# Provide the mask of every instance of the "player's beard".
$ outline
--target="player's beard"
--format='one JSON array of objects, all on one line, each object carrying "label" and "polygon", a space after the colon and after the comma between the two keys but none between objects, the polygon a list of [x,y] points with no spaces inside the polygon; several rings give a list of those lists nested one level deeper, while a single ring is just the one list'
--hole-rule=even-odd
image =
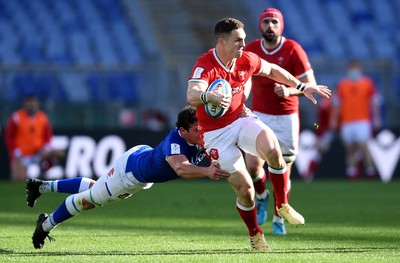
[{"label": "player's beard", "polygon": [[262,36],[266,42],[270,43],[272,44],[277,42],[278,35],[274,34],[268,34],[264,33],[263,35],[262,33]]}]

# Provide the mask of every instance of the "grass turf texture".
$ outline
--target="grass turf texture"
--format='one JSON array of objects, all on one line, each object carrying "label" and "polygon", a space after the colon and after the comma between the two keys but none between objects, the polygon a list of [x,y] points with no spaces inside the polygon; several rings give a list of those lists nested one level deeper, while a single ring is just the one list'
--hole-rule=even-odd
[{"label": "grass turf texture", "polygon": [[35,250],[31,242],[37,216],[42,211],[50,213],[62,202],[67,195],[56,193],[42,194],[33,210],[25,204],[25,185],[21,183],[0,182],[0,262],[180,262],[391,262],[400,262],[400,182],[396,181],[386,184],[376,181],[316,181],[309,184],[299,181],[294,181],[291,199],[292,206],[305,216],[306,226],[294,228],[287,225],[288,236],[272,236],[271,231],[272,202],[268,207],[269,217],[266,224],[262,225],[268,243],[273,250],[268,253],[251,252],[246,229],[235,209],[235,199],[234,194],[227,182],[195,181],[178,180],[162,184],[156,184],[149,190],[143,190],[127,200],[82,213],[57,227],[51,234],[57,241],[51,244],[47,239],[43,249]]}]

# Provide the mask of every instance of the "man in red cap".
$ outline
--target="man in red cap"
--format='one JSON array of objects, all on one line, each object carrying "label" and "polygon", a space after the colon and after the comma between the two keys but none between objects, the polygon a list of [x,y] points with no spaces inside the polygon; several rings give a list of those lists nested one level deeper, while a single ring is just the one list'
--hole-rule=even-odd
[{"label": "man in red cap", "polygon": [[[295,89],[276,82],[274,80],[253,75],[252,79],[247,84],[247,94],[253,92],[252,97],[251,106],[254,113],[273,130],[277,137],[282,151],[283,156],[287,164],[288,177],[290,176],[292,165],[298,151],[299,133],[299,101],[298,97],[303,93]],[[302,82],[308,85],[315,85],[316,81],[307,55],[304,50],[296,41],[285,38],[282,34],[284,27],[284,21],[282,13],[278,9],[272,8],[267,8],[261,14],[259,20],[259,29],[262,37],[253,41],[246,46],[245,50],[258,54],[262,58],[271,63],[277,64],[289,72]],[[266,174],[263,168],[265,162],[259,158],[250,154],[246,154],[246,161],[248,170],[253,179],[257,198],[257,218],[259,224],[263,224],[267,218],[267,214],[266,209],[269,193],[265,186]],[[275,207],[275,214],[273,218],[273,234],[286,235],[284,220],[278,214]],[[289,195],[291,186],[290,181],[288,179],[287,194]]]}]

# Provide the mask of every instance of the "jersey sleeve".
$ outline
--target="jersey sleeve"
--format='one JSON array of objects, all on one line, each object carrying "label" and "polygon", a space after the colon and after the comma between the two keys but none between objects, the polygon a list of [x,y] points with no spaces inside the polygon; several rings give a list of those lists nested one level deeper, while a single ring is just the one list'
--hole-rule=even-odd
[{"label": "jersey sleeve", "polygon": [[172,132],[174,133],[170,133],[165,140],[163,146],[163,151],[166,157],[173,155],[177,155],[181,154],[186,155],[185,143],[184,145],[183,141],[184,141],[179,135],[177,132]]},{"label": "jersey sleeve", "polygon": [[249,61],[250,61],[251,69],[252,74],[257,75],[261,74],[262,72],[262,67],[261,58],[256,54],[252,52],[248,51],[245,53],[247,53]]},{"label": "jersey sleeve", "polygon": [[210,61],[209,60],[210,55],[206,54],[202,56],[196,61],[196,62],[192,70],[189,80],[189,82],[193,81],[197,81],[205,83],[207,86],[209,82],[210,83],[211,76],[212,72],[211,73],[212,65]]},{"label": "jersey sleeve", "polygon": [[300,78],[305,77],[308,71],[312,70],[312,66],[311,65],[308,57],[304,49],[296,42],[294,42],[293,51],[293,55],[292,53],[293,59],[293,63],[294,61],[293,68],[295,77]]}]

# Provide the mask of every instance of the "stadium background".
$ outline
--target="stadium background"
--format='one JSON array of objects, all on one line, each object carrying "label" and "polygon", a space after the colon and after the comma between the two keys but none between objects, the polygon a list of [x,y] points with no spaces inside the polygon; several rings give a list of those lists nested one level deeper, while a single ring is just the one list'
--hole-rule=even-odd
[{"label": "stadium background", "polygon": [[[186,83],[193,64],[197,57],[215,44],[212,32],[216,21],[221,18],[229,16],[238,18],[246,24],[247,42],[259,36],[257,23],[260,11],[267,6],[280,8],[285,18],[285,36],[297,40],[308,52],[318,82],[334,89],[336,82],[345,74],[345,65],[348,58],[359,58],[364,62],[367,74],[375,80],[383,99],[382,107],[384,126],[399,137],[400,123],[399,113],[400,83],[400,0],[326,0],[268,1],[254,0],[250,1],[230,0],[211,1],[157,0],[0,0],[0,126],[4,127],[9,115],[20,106],[24,95],[34,91],[41,99],[41,107],[49,114],[56,134],[71,136],[82,134],[92,137],[97,141],[108,134],[117,134],[129,145],[144,143],[155,145],[168,129],[174,126],[175,116],[179,109],[186,104]],[[344,176],[342,159],[343,151],[340,141],[336,140],[327,160],[319,172],[323,176]],[[301,99],[302,129],[310,129],[315,119],[315,107],[308,101]],[[8,178],[8,164],[2,136],[0,146],[1,179]],[[399,178],[399,167],[394,176]]]}]

